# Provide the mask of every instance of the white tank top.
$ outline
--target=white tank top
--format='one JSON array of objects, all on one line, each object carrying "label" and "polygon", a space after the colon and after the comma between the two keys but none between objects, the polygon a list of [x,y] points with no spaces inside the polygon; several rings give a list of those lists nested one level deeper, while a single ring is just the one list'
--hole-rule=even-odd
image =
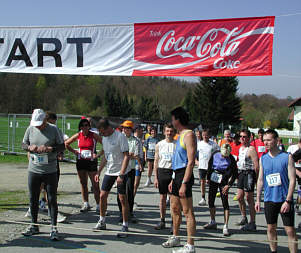
[{"label": "white tank top", "polygon": [[176,145],[176,141],[175,140],[169,143],[164,139],[158,143],[159,159],[158,166],[159,168],[172,169],[172,157],[175,150]]},{"label": "white tank top", "polygon": [[253,162],[251,158],[246,156],[248,155],[249,147],[242,149],[242,147],[240,147],[239,152],[238,163],[237,161],[238,170],[254,170]]}]

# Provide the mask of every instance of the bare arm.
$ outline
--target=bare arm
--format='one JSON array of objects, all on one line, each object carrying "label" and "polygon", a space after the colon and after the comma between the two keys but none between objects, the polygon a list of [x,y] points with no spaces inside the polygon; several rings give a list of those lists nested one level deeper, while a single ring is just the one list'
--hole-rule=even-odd
[{"label": "bare arm", "polygon": [[263,169],[261,161],[261,160],[260,158],[259,165],[259,171],[257,183],[257,193],[256,202],[260,203],[261,199],[260,199],[263,186]]},{"label": "bare arm", "polygon": [[159,148],[158,144],[156,144],[155,149],[155,155],[154,164],[154,168],[155,182],[154,182],[156,189],[158,186],[158,170],[159,154]]},{"label": "bare arm", "polygon": [[65,145],[66,149],[67,149],[73,153],[77,155],[78,153],[78,151],[72,148],[70,145],[77,140],[79,134],[77,133],[75,134],[67,140],[65,141]]},{"label": "bare arm", "polygon": [[257,177],[258,176],[259,168],[258,156],[256,151],[254,147],[252,146],[249,147],[248,155],[251,159],[253,163],[255,172],[256,172]]}]

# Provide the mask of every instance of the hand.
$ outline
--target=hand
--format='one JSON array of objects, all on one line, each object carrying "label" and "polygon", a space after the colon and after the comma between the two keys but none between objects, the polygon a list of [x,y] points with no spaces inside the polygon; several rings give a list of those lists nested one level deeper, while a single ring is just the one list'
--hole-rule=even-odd
[{"label": "hand", "polygon": [[255,204],[255,210],[257,213],[260,212],[260,202],[257,201]]},{"label": "hand", "polygon": [[179,197],[181,198],[185,198],[186,196],[186,184],[182,184],[179,190]]},{"label": "hand", "polygon": [[119,176],[117,178],[117,185],[119,185],[123,183],[123,179]]},{"label": "hand", "polygon": [[42,145],[37,148],[37,153],[46,153],[47,151],[47,147],[44,145]]},{"label": "hand", "polygon": [[93,152],[92,157],[93,160],[98,158],[98,155],[94,153]]},{"label": "hand", "polygon": [[280,211],[280,213],[286,213],[290,211],[290,204],[285,201],[282,205]]},{"label": "hand", "polygon": [[168,186],[168,189],[169,193],[172,193],[172,182],[173,182],[172,180]]},{"label": "hand", "polygon": [[99,174],[97,173],[94,177],[95,182],[99,182]]},{"label": "hand", "polygon": [[222,194],[225,195],[227,195],[230,187],[228,186],[230,185],[225,185],[222,190]]},{"label": "hand", "polygon": [[154,184],[155,188],[158,188],[158,179],[155,179]]},{"label": "hand", "polygon": [[28,150],[31,152],[37,152],[38,147],[35,145],[30,145],[29,147],[28,145]]},{"label": "hand", "polygon": [[64,155],[63,153],[59,153],[57,156],[57,157],[59,161],[63,161]]}]

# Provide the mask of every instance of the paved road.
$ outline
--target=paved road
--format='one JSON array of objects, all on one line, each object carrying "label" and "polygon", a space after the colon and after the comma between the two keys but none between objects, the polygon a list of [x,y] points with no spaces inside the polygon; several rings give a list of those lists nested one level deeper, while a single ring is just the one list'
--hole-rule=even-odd
[{"label": "paved road", "polygon": [[[60,182],[59,191],[64,193],[59,196],[60,211],[68,216],[67,221],[58,228],[64,240],[57,242],[49,241],[49,227],[41,227],[41,234],[28,238],[19,235],[19,232],[27,226],[0,222],[0,233],[11,233],[10,241],[0,245],[0,252],[10,253],[27,252],[33,253],[72,252],[102,252],[109,253],[132,252],[171,252],[170,248],[165,250],[160,244],[168,237],[169,229],[157,232],[153,227],[160,220],[158,207],[159,195],[153,187],[139,189],[136,200],[141,208],[135,212],[139,220],[138,224],[130,224],[130,231],[138,233],[122,240],[116,237],[116,232],[93,232],[92,229],[98,219],[95,209],[92,194],[90,194],[90,201],[94,207],[90,212],[83,214],[78,211],[81,205],[81,198],[79,190],[79,183],[75,171],[75,165],[63,164]],[[197,206],[200,197],[199,186],[195,185],[193,189],[197,227],[197,234],[199,238],[195,243],[197,252],[213,252],[217,253],[232,252],[243,252],[247,253],[262,252],[269,252],[266,241],[266,226],[263,213],[257,214],[257,233],[248,233],[242,232],[234,224],[240,217],[237,201],[232,200],[236,188],[231,189],[230,198],[230,227],[231,236],[227,238],[222,237],[223,219],[223,212],[220,198],[216,200],[218,231],[203,230],[202,226],[209,221],[209,212],[207,207],[201,207]],[[26,188],[26,165],[10,166],[1,166],[0,191],[9,186],[10,190]],[[119,213],[117,212],[116,193],[115,188],[109,198],[108,208],[110,215],[107,219],[107,229],[117,231],[121,228],[118,222]],[[1,215],[0,220],[4,219],[26,222],[30,221],[24,215],[26,208],[21,208]],[[281,219],[279,219],[280,230],[278,230],[279,239],[285,243],[287,239],[284,232]],[[49,218],[44,214],[40,214],[40,223],[49,224]],[[287,252],[287,244],[280,243],[278,252]],[[14,184],[8,183],[8,179],[3,179],[3,174],[13,178]],[[186,235],[184,222],[181,229],[181,235]],[[300,216],[296,216],[296,224],[301,221]],[[142,177],[142,186],[145,181],[145,176]],[[166,220],[170,225],[170,217]],[[300,230],[297,235],[300,239]]]}]

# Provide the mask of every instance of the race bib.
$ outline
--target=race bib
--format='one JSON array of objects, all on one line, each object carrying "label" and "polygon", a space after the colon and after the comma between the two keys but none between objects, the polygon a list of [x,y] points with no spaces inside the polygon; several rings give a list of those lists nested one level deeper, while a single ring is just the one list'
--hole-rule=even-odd
[{"label": "race bib", "polygon": [[39,165],[43,165],[48,164],[48,154],[32,154],[33,162],[33,164]]},{"label": "race bib", "polygon": [[221,183],[222,179],[222,174],[219,174],[215,172],[214,171],[211,175],[211,181],[215,182],[216,183]]},{"label": "race bib", "polygon": [[280,173],[273,173],[275,174],[270,174],[266,176],[266,180],[268,184],[268,186],[272,187],[275,186],[280,186],[282,184],[281,181]]},{"label": "race bib", "polygon": [[155,145],[157,144],[153,143],[149,143],[148,148],[149,146],[149,150],[155,150]]},{"label": "race bib", "polygon": [[163,153],[162,155],[162,159],[165,161],[169,162],[172,161],[172,156],[174,156],[170,153]]},{"label": "race bib", "polygon": [[201,152],[200,151],[199,156],[200,161],[201,159],[204,160],[209,160],[209,157],[207,153],[203,153]]},{"label": "race bib", "polygon": [[259,153],[264,152],[265,152],[265,146],[259,146],[258,148],[258,152],[261,152]]},{"label": "race bib", "polygon": [[92,157],[92,151],[90,150],[82,150],[81,153],[81,158],[86,159],[91,159]]},{"label": "race bib", "polygon": [[112,153],[108,153],[107,152],[106,157],[107,162],[113,162],[113,157]]}]

